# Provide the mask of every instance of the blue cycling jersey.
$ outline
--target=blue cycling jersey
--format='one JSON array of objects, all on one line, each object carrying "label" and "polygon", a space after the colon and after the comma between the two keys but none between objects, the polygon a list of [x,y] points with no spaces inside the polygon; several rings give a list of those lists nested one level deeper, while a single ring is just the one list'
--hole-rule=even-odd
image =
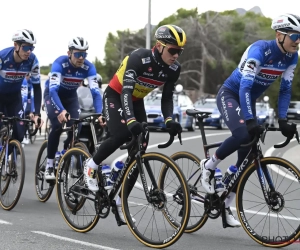
[{"label": "blue cycling jersey", "polygon": [[0,94],[12,94],[21,91],[23,81],[27,73],[31,73],[30,80],[32,84],[39,85],[40,81],[39,63],[35,55],[31,53],[28,59],[23,61],[20,63],[16,63],[14,59],[14,47],[10,47],[0,51]]},{"label": "blue cycling jersey", "polygon": [[61,102],[61,99],[65,100],[70,99],[78,96],[76,91],[82,81],[87,78],[90,89],[92,94],[95,111],[98,113],[102,112],[102,98],[100,94],[98,85],[97,81],[96,70],[95,66],[87,60],[85,60],[83,65],[79,68],[74,67],[69,61],[69,56],[61,56],[55,60],[52,66],[49,84],[45,83],[45,92],[49,92],[49,95],[53,103],[58,111],[61,112],[64,108]]},{"label": "blue cycling jersey", "polygon": [[241,108],[242,111],[246,120],[253,119],[253,114],[251,106],[262,93],[281,75],[281,80],[278,103],[278,118],[286,118],[288,106],[289,106],[291,95],[291,87],[295,69],[298,61],[298,53],[290,54],[292,53],[282,53],[275,40],[265,41],[267,40],[260,40],[250,45],[244,53],[238,66],[223,85],[239,95]]}]

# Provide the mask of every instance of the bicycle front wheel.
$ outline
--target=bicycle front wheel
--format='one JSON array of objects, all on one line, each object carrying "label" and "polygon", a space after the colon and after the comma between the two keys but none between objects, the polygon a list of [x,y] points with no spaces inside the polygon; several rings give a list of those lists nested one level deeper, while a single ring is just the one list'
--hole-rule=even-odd
[{"label": "bicycle front wheel", "polygon": [[45,140],[42,145],[39,151],[36,163],[35,170],[35,190],[38,198],[40,202],[45,202],[50,198],[54,188],[55,182],[48,183],[45,178],[45,176],[44,176],[47,163],[47,145],[48,141],[46,140]]},{"label": "bicycle front wheel", "polygon": [[75,148],[68,149],[61,159],[57,171],[57,199],[60,211],[65,221],[74,231],[84,233],[93,229],[96,225],[100,217],[96,212],[95,205],[96,199],[94,194],[88,190],[88,189],[85,185],[83,172],[77,175],[76,176],[72,170],[74,160],[76,160],[76,165],[78,165],[78,169],[83,169],[83,165],[86,160],[92,156],[89,153],[79,148]]},{"label": "bicycle front wheel", "polygon": [[[255,166],[254,163],[249,166],[242,175],[239,183],[237,189],[236,203],[238,216],[245,231],[254,241],[264,246],[275,248],[284,247],[293,243],[299,238],[300,234],[300,171],[291,163],[284,159],[276,157],[266,157],[261,160],[261,168]],[[261,183],[265,183],[266,189],[262,191]],[[268,202],[266,202],[264,194],[268,196]]]},{"label": "bicycle front wheel", "polygon": [[25,155],[22,147],[19,141],[15,140],[11,140],[9,143],[9,147],[11,150],[6,163],[7,167],[1,165],[1,172],[0,185],[1,189],[0,202],[1,207],[5,210],[10,210],[14,208],[18,202],[21,195],[24,183],[25,175]]},{"label": "bicycle front wheel", "polygon": [[[184,176],[179,168],[173,160],[162,154],[153,152],[142,155],[142,167],[144,170],[144,175],[139,174],[138,168],[136,160],[129,166],[125,174],[122,190],[122,208],[129,228],[133,235],[142,243],[149,247],[156,248],[162,248],[167,247],[173,244],[180,238],[184,231],[189,219],[190,207],[190,199],[188,186]],[[147,188],[146,193],[150,195],[150,200],[148,201],[145,194],[145,188]],[[181,210],[183,214],[179,214]],[[144,182],[146,180],[147,184]]]},{"label": "bicycle front wheel", "polygon": [[189,152],[181,151],[173,154],[170,158],[174,160],[181,170],[185,176],[187,180],[189,187],[191,199],[191,208],[189,221],[184,233],[191,233],[195,232],[204,226],[207,221],[208,217],[207,213],[205,213],[204,204],[205,197],[206,193],[200,181],[201,172],[200,165],[200,159],[195,155]]}]

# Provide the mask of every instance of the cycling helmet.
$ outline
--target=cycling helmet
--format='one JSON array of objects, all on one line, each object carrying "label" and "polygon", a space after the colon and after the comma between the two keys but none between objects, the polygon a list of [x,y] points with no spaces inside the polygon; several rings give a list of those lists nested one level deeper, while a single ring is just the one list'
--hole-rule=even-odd
[{"label": "cycling helmet", "polygon": [[272,20],[271,28],[274,30],[278,30],[287,32],[288,31],[293,31],[300,32],[300,17],[296,15],[290,14],[284,14]]},{"label": "cycling helmet", "polygon": [[69,41],[68,48],[70,49],[87,50],[88,50],[89,46],[87,41],[82,37],[74,37],[73,39]]},{"label": "cycling helmet", "polygon": [[155,39],[156,39],[165,43],[171,44],[182,47],[183,46],[185,45],[186,41],[186,35],[184,31],[179,27],[174,25],[163,25],[158,28],[155,33]]},{"label": "cycling helmet", "polygon": [[12,37],[12,41],[21,43],[25,43],[34,44],[36,43],[36,39],[32,32],[32,31],[26,29],[22,29],[15,32]]}]

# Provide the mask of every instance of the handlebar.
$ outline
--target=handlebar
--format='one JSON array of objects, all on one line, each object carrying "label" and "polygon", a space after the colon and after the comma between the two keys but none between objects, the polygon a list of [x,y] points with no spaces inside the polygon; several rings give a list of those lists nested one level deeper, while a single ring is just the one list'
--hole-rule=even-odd
[{"label": "handlebar", "polygon": [[[126,149],[131,148],[138,138],[139,137],[143,134],[141,133],[138,137],[133,135],[131,141],[126,144],[121,146],[120,149],[122,150]],[[174,136],[172,135],[170,135],[169,141],[164,144],[160,144],[159,143],[158,148],[166,148],[170,146],[173,142],[174,140]],[[178,133],[178,138],[181,145],[182,145],[182,141],[181,132]],[[142,125],[145,130],[147,126],[147,123],[143,122]],[[169,131],[169,129],[165,129],[168,131]]]},{"label": "handlebar", "polygon": [[[270,131],[281,131],[280,128],[270,127],[269,128],[269,124],[265,124],[265,125],[260,136],[256,135],[253,139],[252,141],[247,144],[242,144],[241,147],[249,147],[253,145],[258,142],[259,138],[264,144],[265,137],[267,132]],[[274,148],[282,148],[289,144],[289,143],[292,138],[287,138],[285,139],[287,140],[280,144],[276,144],[275,143]],[[297,130],[295,132],[295,137],[298,143],[300,144],[299,134]],[[292,123],[293,124],[296,126],[296,124]]]}]

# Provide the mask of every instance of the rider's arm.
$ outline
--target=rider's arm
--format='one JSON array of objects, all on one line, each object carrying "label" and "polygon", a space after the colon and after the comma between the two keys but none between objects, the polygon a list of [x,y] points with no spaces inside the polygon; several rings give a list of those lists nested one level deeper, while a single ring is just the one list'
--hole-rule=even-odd
[{"label": "rider's arm", "polygon": [[24,78],[22,83],[21,90],[22,100],[24,112],[26,111],[26,109],[28,98],[28,83],[26,79],[27,78]]},{"label": "rider's arm", "polygon": [[136,120],[133,109],[132,95],[134,91],[136,82],[137,82],[137,76],[139,67],[142,65],[141,59],[137,54],[133,52],[131,55],[124,58],[123,63],[127,63],[126,69],[124,74],[123,77],[123,84],[121,96],[121,101],[125,117],[127,124],[128,125]]},{"label": "rider's arm", "polygon": [[102,96],[101,96],[97,80],[96,71],[95,67],[90,67],[90,68],[87,79],[93,99],[93,102],[96,114],[97,113],[101,113],[102,111]]},{"label": "rider's arm", "polygon": [[287,112],[289,105],[291,97],[292,86],[292,82],[294,75],[294,71],[297,65],[298,59],[298,53],[294,53],[296,54],[296,57],[295,55],[291,64],[282,75],[279,93],[278,102],[278,118],[281,119],[285,119],[287,115]]},{"label": "rider's arm", "polygon": [[34,103],[32,103],[34,106],[36,113],[36,115],[40,115],[41,102],[42,98],[42,92],[40,82],[40,70],[39,63],[36,57],[35,56],[34,61],[31,71],[31,76],[30,80],[32,84],[33,91],[35,96]]},{"label": "rider's arm", "polygon": [[64,110],[65,110],[58,95],[58,91],[60,86],[61,79],[62,65],[56,62],[54,62],[51,69],[51,75],[49,81],[49,95],[51,100],[55,107],[59,112],[60,113]]},{"label": "rider's arm", "polygon": [[259,66],[263,60],[264,51],[257,46],[253,46],[249,48],[249,49],[247,58],[241,73],[242,75],[240,83],[239,95],[240,101],[241,109],[244,115],[245,120],[254,119],[254,117],[252,109],[252,102],[251,91],[256,73]]},{"label": "rider's arm", "polygon": [[166,123],[171,120],[172,120],[173,112],[173,94],[175,87],[175,83],[177,80],[179,76],[179,72],[178,75],[176,72],[177,76],[174,79],[165,83],[163,87],[161,103],[161,107],[162,113],[164,117],[165,123]]}]

